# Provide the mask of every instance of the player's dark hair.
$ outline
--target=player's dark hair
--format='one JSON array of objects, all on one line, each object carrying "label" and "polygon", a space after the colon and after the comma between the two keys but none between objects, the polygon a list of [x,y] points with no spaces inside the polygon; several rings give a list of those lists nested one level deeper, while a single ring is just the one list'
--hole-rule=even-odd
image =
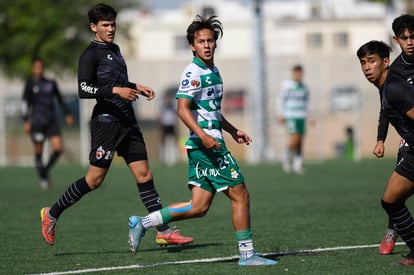
[{"label": "player's dark hair", "polygon": [[186,35],[188,43],[193,46],[194,42],[195,34],[199,31],[203,29],[208,29],[214,32],[214,39],[217,41],[218,38],[223,36],[223,31],[222,24],[217,18],[217,16],[212,16],[208,17],[197,15],[194,21],[188,26],[187,31],[187,35]]},{"label": "player's dark hair", "polygon": [[295,64],[292,68],[293,71],[303,71],[303,69],[302,65],[298,64],[296,66]]},{"label": "player's dark hair", "polygon": [[359,59],[360,59],[365,56],[369,55],[376,54],[383,59],[389,57],[392,50],[390,46],[384,42],[382,41],[372,40],[364,44],[357,50],[356,54]]},{"label": "player's dark hair", "polygon": [[44,61],[40,56],[36,56],[32,59],[31,64],[35,64],[33,63],[38,62],[44,63]]},{"label": "player's dark hair", "polygon": [[106,4],[101,3],[96,5],[95,5],[89,9],[88,14],[89,22],[94,24],[98,24],[99,21],[115,21],[116,19],[117,13],[114,8]]},{"label": "player's dark hair", "polygon": [[395,36],[398,36],[402,34],[407,29],[410,31],[414,31],[414,16],[409,14],[404,14],[400,16],[396,18],[395,18],[392,24],[392,29],[394,33]]}]

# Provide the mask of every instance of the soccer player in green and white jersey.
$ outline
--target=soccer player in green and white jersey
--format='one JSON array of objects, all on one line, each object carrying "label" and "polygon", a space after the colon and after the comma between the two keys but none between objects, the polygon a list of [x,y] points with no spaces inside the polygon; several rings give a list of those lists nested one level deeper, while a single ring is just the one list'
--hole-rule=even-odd
[{"label": "soccer player in green and white jersey", "polygon": [[302,150],[303,144],[303,138],[306,132],[306,121],[309,99],[309,90],[302,80],[303,74],[303,67],[300,65],[295,65],[292,70],[292,79],[286,80],[282,83],[280,94],[279,94],[277,110],[279,118],[279,122],[285,124],[289,136],[287,148],[282,164],[282,167],[285,172],[290,172],[292,171],[298,174],[302,174],[303,170],[302,166],[303,162]]},{"label": "soccer player in green and white jersey", "polygon": [[231,201],[233,226],[238,244],[240,256],[239,266],[260,265],[272,265],[278,262],[261,257],[255,253],[253,246],[252,233],[250,229],[249,193],[244,182],[244,178],[236,161],[226,147],[222,133],[222,130],[228,131],[235,141],[241,144],[248,144],[253,140],[245,132],[237,128],[224,118],[221,112],[221,100],[223,96],[223,84],[218,69],[214,64],[214,55],[217,40],[222,34],[222,26],[215,16],[207,17],[197,16],[187,29],[187,39],[193,53],[193,62],[187,66],[182,75],[179,89],[176,96],[178,100],[177,107],[178,116],[190,130],[190,134],[186,143],[189,165],[188,185],[191,191],[191,200],[187,202],[177,202],[144,217],[133,216],[129,217],[129,241],[132,251],[136,252],[145,231],[149,228],[174,221],[205,216],[209,209],[216,193],[223,192]]}]

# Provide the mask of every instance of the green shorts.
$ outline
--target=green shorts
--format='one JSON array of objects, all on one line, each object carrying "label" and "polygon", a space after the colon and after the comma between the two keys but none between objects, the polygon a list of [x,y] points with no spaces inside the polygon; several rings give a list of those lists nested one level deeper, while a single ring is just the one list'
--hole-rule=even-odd
[{"label": "green shorts", "polygon": [[193,186],[197,186],[212,193],[220,192],[229,188],[227,187],[235,186],[244,182],[244,178],[236,161],[228,150],[227,150],[223,144],[223,149],[216,149],[212,150],[204,149],[187,149],[188,159],[189,163],[188,184]]},{"label": "green shorts", "polygon": [[293,134],[297,133],[303,135],[305,134],[306,130],[306,126],[305,119],[301,118],[294,118],[296,119],[290,118],[292,119],[286,119],[286,123],[287,131],[289,134]]}]

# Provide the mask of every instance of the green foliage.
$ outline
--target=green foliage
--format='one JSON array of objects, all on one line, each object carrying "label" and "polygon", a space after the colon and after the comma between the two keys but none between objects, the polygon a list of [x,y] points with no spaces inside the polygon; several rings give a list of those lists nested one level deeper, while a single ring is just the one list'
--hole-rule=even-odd
[{"label": "green foliage", "polygon": [[[53,0],[2,0],[0,3],[0,33],[3,41],[0,45],[0,67],[5,75],[9,77],[27,77],[30,72],[30,62],[35,56],[40,56],[44,59],[47,66],[55,70],[58,74],[73,73],[77,67],[78,56],[93,36],[89,28],[89,24],[87,16],[87,12],[90,7],[96,3],[86,0],[61,0],[57,1]],[[109,0],[104,2],[111,5],[118,11],[138,4],[132,4],[133,1],[123,1]]]},{"label": "green foliage", "polygon": [[376,2],[385,4],[390,6],[390,4],[391,6],[393,1],[391,0],[368,0],[371,2]]}]

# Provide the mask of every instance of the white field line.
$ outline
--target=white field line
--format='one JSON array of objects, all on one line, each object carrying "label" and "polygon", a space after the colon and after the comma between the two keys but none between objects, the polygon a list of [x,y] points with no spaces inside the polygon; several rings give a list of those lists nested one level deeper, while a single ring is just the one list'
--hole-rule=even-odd
[{"label": "white field line", "polygon": [[[75,270],[70,271],[56,272],[33,274],[31,275],[56,275],[77,274],[90,273],[106,271],[121,270],[154,267],[168,265],[179,265],[184,264],[205,263],[230,261],[239,259],[239,256],[229,256],[225,257],[210,258],[189,260],[178,261],[164,262],[148,264],[140,264],[124,266],[106,267]],[[373,244],[371,245],[342,246],[335,247],[319,248],[293,251],[289,252],[285,252],[265,253],[261,254],[264,256],[279,255],[279,256],[301,254],[322,252],[331,251],[347,250],[368,248],[379,247],[379,244]],[[401,245],[406,244],[403,242],[397,242],[396,245]]]}]

